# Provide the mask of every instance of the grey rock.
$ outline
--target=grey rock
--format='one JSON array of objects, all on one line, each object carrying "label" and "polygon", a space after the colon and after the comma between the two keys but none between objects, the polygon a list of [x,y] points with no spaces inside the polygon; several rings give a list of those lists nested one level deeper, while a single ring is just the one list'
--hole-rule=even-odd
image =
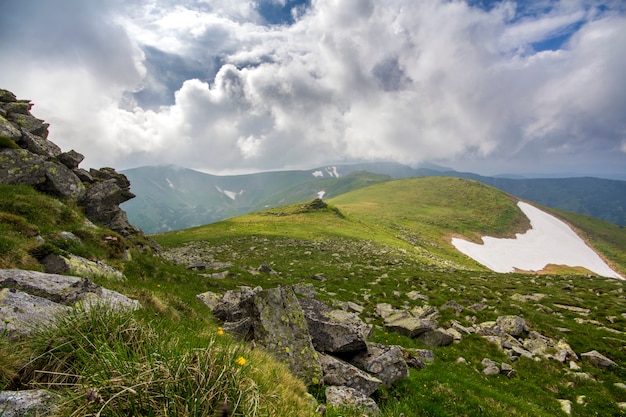
[{"label": "grey rock", "polygon": [[14,140],[15,142],[21,138],[21,134],[20,130],[13,126],[13,124],[9,122],[6,118],[0,115],[0,136],[4,136]]},{"label": "grey rock", "polygon": [[69,312],[71,308],[54,302],[42,297],[35,296],[13,288],[2,288],[0,291],[0,322],[4,322],[7,333],[11,339],[30,335],[42,327],[51,325],[59,315]]},{"label": "grey rock", "polygon": [[57,196],[68,198],[80,196],[84,191],[85,187],[75,174],[65,166],[47,161],[43,157],[22,149],[0,149],[0,183],[12,185],[29,185],[34,187],[41,191]]},{"label": "grey rock", "polygon": [[74,150],[70,150],[70,151],[59,154],[57,158],[60,162],[70,169],[74,169],[78,168],[79,164],[84,160],[84,156]]},{"label": "grey rock", "polygon": [[323,372],[325,385],[346,386],[358,390],[366,396],[369,396],[375,392],[382,383],[380,379],[376,378],[352,365],[346,362],[321,352],[319,356]]},{"label": "grey rock", "polygon": [[617,363],[596,351],[597,350],[586,352],[581,354],[581,358],[582,358],[590,362],[593,366],[604,369],[617,366]]},{"label": "grey rock", "polygon": [[488,321],[475,325],[475,333],[481,336],[501,336],[505,333],[500,326],[498,326],[497,322],[493,321]]},{"label": "grey rock", "polygon": [[359,391],[349,387],[330,386],[326,388],[325,392],[327,404],[334,407],[347,407],[355,409],[365,413],[370,416],[376,416],[380,414],[380,410],[375,401],[359,392]]},{"label": "grey rock", "polygon": [[457,315],[461,315],[460,314],[464,309],[464,307],[457,303],[457,302],[453,300],[447,302],[440,307],[440,310],[447,310],[449,309],[454,310]]},{"label": "grey rock", "polygon": [[221,301],[223,296],[219,294],[209,291],[196,295],[196,299],[204,303],[208,308],[212,313]]},{"label": "grey rock", "polygon": [[482,371],[484,375],[490,376],[499,374],[500,372],[500,368],[496,366],[492,365],[487,367]]},{"label": "grey rock", "polygon": [[433,350],[422,349],[406,348],[402,348],[404,359],[408,366],[412,367],[416,369],[421,369],[434,362],[435,359]]},{"label": "grey rock", "polygon": [[496,321],[497,325],[505,332],[510,335],[516,337],[521,335],[528,330],[526,325],[526,321],[522,318],[518,316],[512,315],[507,316],[499,316]]},{"label": "grey rock", "polygon": [[118,270],[108,265],[102,261],[92,261],[82,257],[70,254],[66,257],[61,255],[49,254],[41,260],[46,272],[56,274],[68,274],[77,275],[83,277],[105,277],[108,279],[121,281],[125,279],[124,275]]},{"label": "grey rock", "polygon": [[[250,301],[254,295],[262,290],[260,287],[254,288],[242,286],[235,290],[230,290],[225,292],[219,301],[213,308],[213,314],[219,319],[223,321],[230,321],[232,322],[240,320],[248,314],[245,310],[246,308],[246,303]],[[206,293],[208,299],[213,297],[210,293]]]},{"label": "grey rock", "polygon": [[314,299],[316,296],[316,290],[314,286],[310,283],[297,283],[292,286],[296,294],[305,298]]},{"label": "grey rock", "polygon": [[388,331],[392,331],[411,338],[415,338],[422,334],[435,329],[439,327],[438,323],[435,321],[427,319],[420,319],[415,317],[406,311],[400,310],[396,310],[396,312],[384,318],[383,326]]},{"label": "grey rock", "polygon": [[12,269],[1,269],[0,274],[0,288],[11,288],[44,298],[63,305],[74,306],[79,302],[84,303],[88,306],[98,302],[108,303],[115,307],[122,308],[139,308],[138,302],[113,291],[108,290],[87,279],[70,276]]},{"label": "grey rock", "polygon": [[301,299],[300,304],[307,322],[309,332],[316,350],[322,352],[340,353],[355,352],[361,351],[367,349],[366,340],[370,335],[373,327],[364,323],[356,314],[341,310],[334,310],[325,304],[315,299]]},{"label": "grey rock", "polygon": [[107,227],[124,235],[132,234],[137,230],[130,225],[125,212],[118,205],[135,197],[129,190],[119,186],[120,180],[117,178],[111,178],[103,181],[94,183],[77,202],[84,207],[86,216],[91,220],[102,226]]},{"label": "grey rock", "polygon": [[4,417],[16,417],[56,415],[61,397],[46,390],[40,389],[38,390],[8,391],[0,391],[0,414]]},{"label": "grey rock", "polygon": [[280,287],[261,291],[255,294],[247,305],[247,316],[253,319],[253,337],[255,341],[276,356],[279,360],[284,361],[295,375],[299,377],[307,384],[318,384],[322,379],[322,370],[308,330],[307,323],[295,293],[291,287]]},{"label": "grey rock", "polygon": [[349,360],[351,364],[383,381],[385,385],[390,386],[398,380],[407,376],[409,371],[406,363],[404,360],[402,350],[397,346],[390,346],[374,343],[367,343],[367,350],[356,355]]},{"label": "grey rock", "polygon": [[435,347],[448,346],[454,342],[454,337],[451,333],[444,329],[435,329],[426,332],[418,337],[422,342],[431,347]]},{"label": "grey rock", "polygon": [[40,136],[47,138],[49,132],[48,131],[49,124],[29,114],[17,113],[11,113],[7,112],[7,120],[13,122],[14,126],[19,126],[23,132],[27,132],[35,135]]},{"label": "grey rock", "polygon": [[251,338],[253,334],[253,322],[250,317],[246,317],[236,322],[227,322],[223,323],[222,328],[227,333],[231,334],[240,340],[247,340]]},{"label": "grey rock", "polygon": [[94,179],[93,178],[89,172],[81,168],[76,168],[71,171],[81,180],[81,181],[89,183],[93,183]]},{"label": "grey rock", "polygon": [[58,157],[62,154],[61,148],[52,142],[42,137],[24,131],[22,135],[16,142],[20,147],[45,158]]}]

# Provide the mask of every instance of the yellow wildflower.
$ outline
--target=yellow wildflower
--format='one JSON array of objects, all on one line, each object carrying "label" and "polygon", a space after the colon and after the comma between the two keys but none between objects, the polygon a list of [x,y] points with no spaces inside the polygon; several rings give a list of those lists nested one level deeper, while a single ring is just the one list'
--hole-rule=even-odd
[{"label": "yellow wildflower", "polygon": [[239,357],[236,361],[237,364],[241,366],[244,366],[246,363],[247,362],[245,358],[241,356],[242,357]]},{"label": "yellow wildflower", "polygon": [[222,327],[218,327],[217,334],[220,336],[224,335],[224,331],[223,331]]}]

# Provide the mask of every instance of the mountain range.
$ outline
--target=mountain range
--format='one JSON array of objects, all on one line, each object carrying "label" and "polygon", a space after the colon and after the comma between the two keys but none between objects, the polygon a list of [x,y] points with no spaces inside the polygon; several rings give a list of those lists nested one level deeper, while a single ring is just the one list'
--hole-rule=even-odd
[{"label": "mountain range", "polygon": [[137,197],[122,205],[131,223],[149,234],[183,229],[215,222],[227,218],[268,208],[311,200],[316,197],[329,198],[378,182],[404,178],[436,176],[446,176],[473,179],[499,189],[517,197],[545,206],[587,215],[621,226],[626,226],[626,181],[587,177],[557,178],[519,178],[489,177],[471,173],[455,171],[433,165],[415,168],[395,163],[363,163],[357,164],[328,166],[306,170],[275,171],[241,175],[218,176],[172,165],[162,166],[146,166],[122,171],[131,182],[131,190]]}]

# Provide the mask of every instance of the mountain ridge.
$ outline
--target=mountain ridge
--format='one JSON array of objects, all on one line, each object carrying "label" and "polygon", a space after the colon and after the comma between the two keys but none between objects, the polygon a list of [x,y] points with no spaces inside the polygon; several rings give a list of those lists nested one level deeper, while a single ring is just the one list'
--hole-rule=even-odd
[{"label": "mountain ridge", "polygon": [[306,170],[272,171],[250,174],[220,176],[180,167],[166,166],[154,166],[140,167],[122,171],[131,181],[133,192],[137,197],[123,205],[131,222],[147,233],[156,233],[193,227],[265,208],[306,201],[317,197],[330,198],[359,187],[373,183],[392,179],[433,176],[448,176],[472,179],[502,190],[519,198],[550,207],[589,215],[622,226],[626,226],[626,181],[587,177],[565,178],[531,178],[517,179],[482,176],[478,174],[430,168],[415,168],[395,163],[361,163],[346,165],[333,165]]}]

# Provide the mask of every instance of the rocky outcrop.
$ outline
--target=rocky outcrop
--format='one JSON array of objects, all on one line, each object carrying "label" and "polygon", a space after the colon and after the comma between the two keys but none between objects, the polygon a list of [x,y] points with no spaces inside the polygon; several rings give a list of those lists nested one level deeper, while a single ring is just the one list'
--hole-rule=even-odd
[{"label": "rocky outcrop", "polygon": [[409,370],[405,356],[415,368],[421,368],[434,359],[433,353],[425,350],[416,350],[410,353],[404,352],[397,346],[388,346],[367,342],[373,327],[364,323],[354,311],[360,309],[358,305],[345,303],[336,303],[344,308],[336,309],[316,299],[314,287],[308,283],[265,290],[243,286],[220,295],[212,292],[206,292],[197,296],[213,313],[216,318],[224,321],[222,329],[241,339],[253,340],[255,345],[263,347],[290,366],[291,371],[309,384],[323,383],[335,388],[330,392],[337,395],[337,404],[347,405],[344,400],[360,406],[367,404],[366,409],[377,406],[369,397],[383,384],[389,386],[408,375]]},{"label": "rocky outcrop", "polygon": [[126,236],[138,233],[138,229],[130,225],[125,213],[118,205],[134,197],[130,190],[130,183],[124,175],[117,173],[113,168],[92,169],[88,172],[78,167],[84,158],[81,154],[73,150],[64,153],[56,144],[48,140],[48,124],[32,115],[30,111],[32,104],[27,100],[19,100],[10,91],[0,90],[0,183],[14,185],[29,185],[41,191],[58,197],[75,199],[85,210],[86,216],[95,223]]},{"label": "rocky outcrop", "polygon": [[13,269],[1,269],[0,274],[0,321],[5,323],[7,332],[11,338],[27,336],[40,327],[51,323],[59,315],[65,313],[78,306],[88,309],[95,305],[106,305],[115,308],[128,308],[135,309],[140,307],[139,303],[117,292],[106,289],[85,278]]}]

